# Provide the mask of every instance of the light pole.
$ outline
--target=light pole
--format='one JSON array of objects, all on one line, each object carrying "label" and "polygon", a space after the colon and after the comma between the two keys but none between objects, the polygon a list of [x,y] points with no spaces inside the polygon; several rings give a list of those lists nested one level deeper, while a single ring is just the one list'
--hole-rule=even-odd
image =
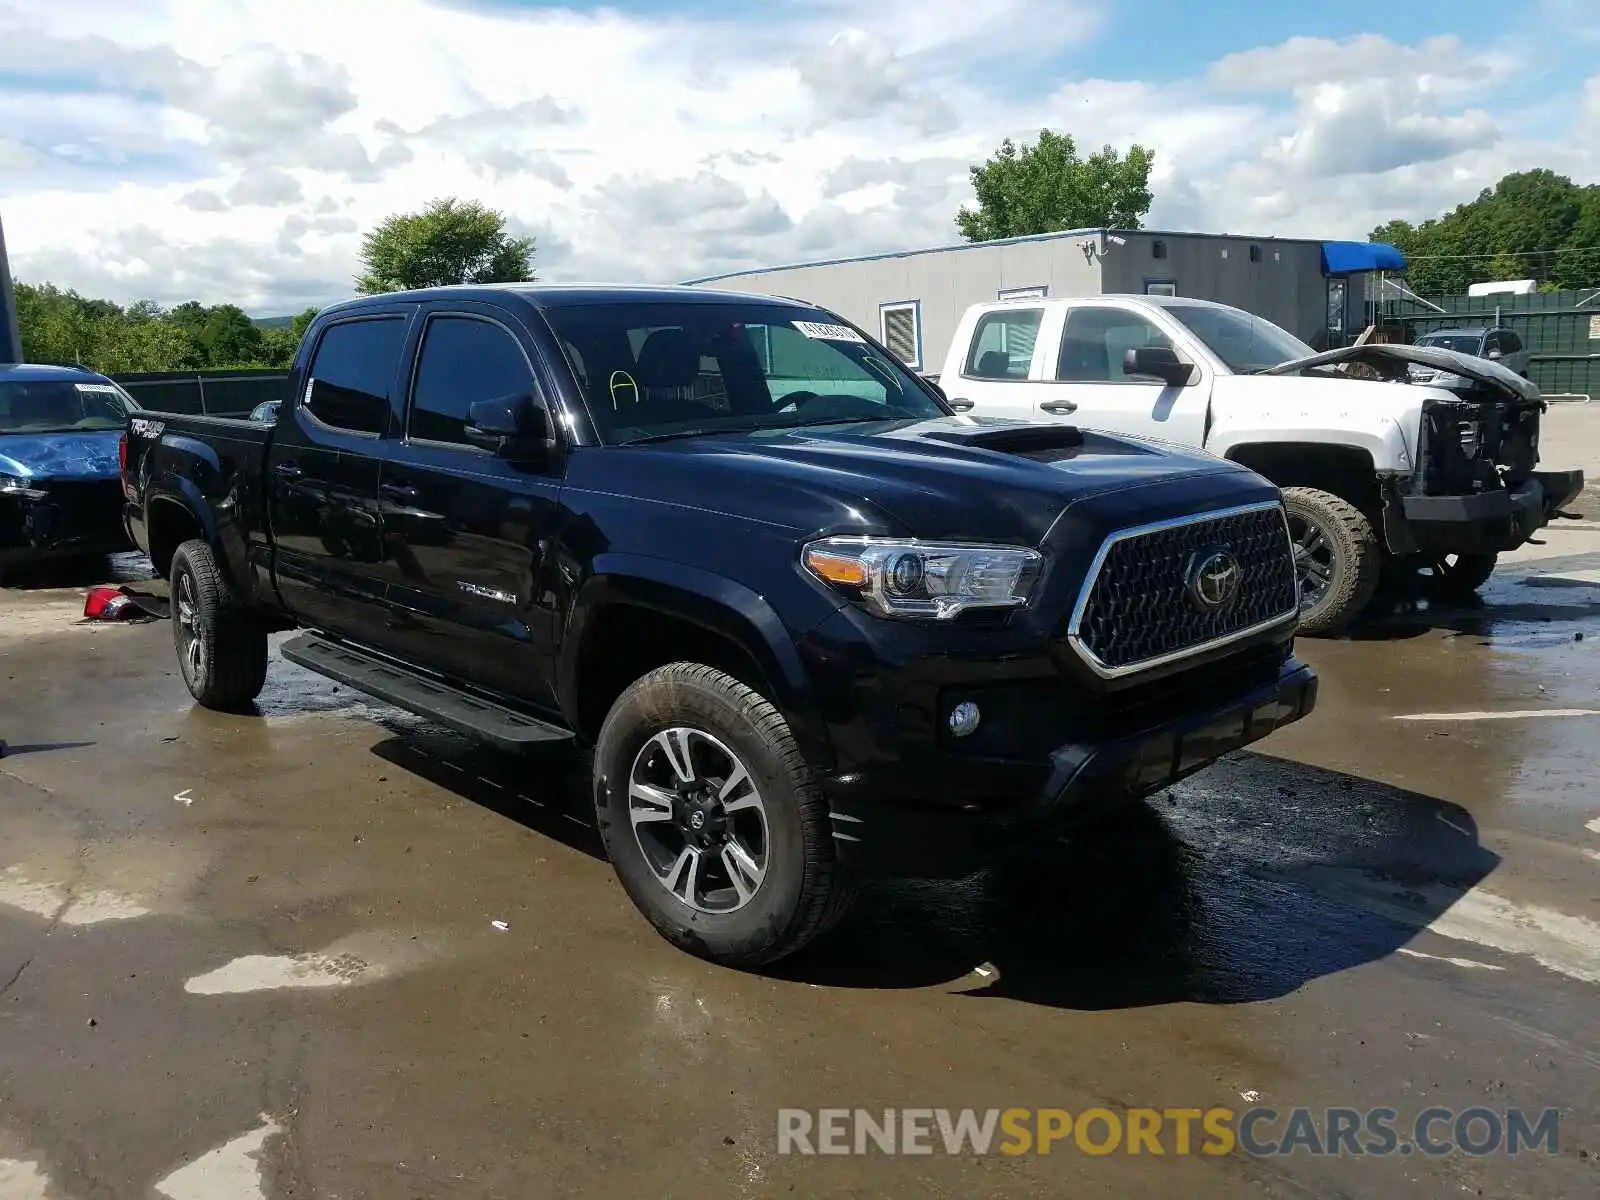
[{"label": "light pole", "polygon": [[4,235],[3,223],[0,223],[0,362],[20,362],[22,358],[19,328],[17,322],[15,299]]}]

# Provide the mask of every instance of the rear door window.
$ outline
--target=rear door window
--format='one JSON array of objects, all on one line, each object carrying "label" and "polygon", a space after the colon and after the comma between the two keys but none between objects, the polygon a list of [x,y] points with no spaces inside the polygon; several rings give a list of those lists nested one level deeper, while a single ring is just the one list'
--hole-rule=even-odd
[{"label": "rear door window", "polygon": [[1040,308],[992,310],[981,315],[976,325],[963,373],[969,378],[997,380],[1024,380],[1028,378],[1043,312]]},{"label": "rear door window", "polygon": [[406,335],[407,321],[399,315],[391,317],[362,318],[333,323],[323,332],[311,365],[311,381],[302,405],[318,421],[330,427],[370,436],[382,435],[389,426],[390,395]]}]

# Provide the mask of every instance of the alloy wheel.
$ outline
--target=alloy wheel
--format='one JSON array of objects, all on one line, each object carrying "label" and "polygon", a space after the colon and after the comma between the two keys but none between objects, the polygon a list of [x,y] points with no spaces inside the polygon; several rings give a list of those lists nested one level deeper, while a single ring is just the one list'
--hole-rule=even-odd
[{"label": "alloy wheel", "polygon": [[1289,517],[1289,530],[1292,543],[1296,578],[1299,591],[1301,612],[1310,611],[1323,601],[1332,585],[1336,568],[1335,549],[1332,541],[1321,527],[1301,516],[1291,513]]},{"label": "alloy wheel", "polygon": [[750,903],[765,881],[770,841],[765,803],[745,765],[727,745],[705,730],[675,726],[654,734],[637,753],[629,776],[629,814],[637,845],[657,881],[681,902],[701,912],[717,914],[736,912]]},{"label": "alloy wheel", "polygon": [[200,634],[198,605],[192,573],[185,570],[180,572],[176,581],[176,618],[179,658],[188,682],[194,689],[203,689],[206,681],[207,667],[204,641]]}]

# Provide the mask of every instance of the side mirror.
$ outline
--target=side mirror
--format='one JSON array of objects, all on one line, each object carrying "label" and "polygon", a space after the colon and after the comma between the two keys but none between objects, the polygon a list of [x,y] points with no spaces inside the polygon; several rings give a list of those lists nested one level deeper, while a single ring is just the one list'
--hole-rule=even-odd
[{"label": "side mirror", "polygon": [[1491,360],[1500,360],[1503,356],[1502,352],[1499,348],[1488,350],[1486,357]]},{"label": "side mirror", "polygon": [[1192,381],[1194,367],[1181,361],[1173,348],[1162,346],[1144,346],[1125,350],[1123,361],[1123,371],[1126,376],[1143,376],[1159,378],[1169,386],[1185,386]]},{"label": "side mirror", "polygon": [[524,393],[477,402],[470,406],[464,434],[470,444],[490,451],[497,456],[511,461],[528,463],[544,461],[555,448],[554,432],[547,410],[536,402],[532,394]]}]

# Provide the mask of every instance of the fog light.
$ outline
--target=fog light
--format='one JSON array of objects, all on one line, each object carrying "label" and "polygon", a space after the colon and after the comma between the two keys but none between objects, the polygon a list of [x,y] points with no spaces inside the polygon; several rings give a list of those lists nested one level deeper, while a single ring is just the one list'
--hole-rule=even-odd
[{"label": "fog light", "polygon": [[974,702],[964,701],[955,706],[950,713],[948,721],[952,734],[957,737],[966,737],[978,728],[981,717],[980,710]]}]

